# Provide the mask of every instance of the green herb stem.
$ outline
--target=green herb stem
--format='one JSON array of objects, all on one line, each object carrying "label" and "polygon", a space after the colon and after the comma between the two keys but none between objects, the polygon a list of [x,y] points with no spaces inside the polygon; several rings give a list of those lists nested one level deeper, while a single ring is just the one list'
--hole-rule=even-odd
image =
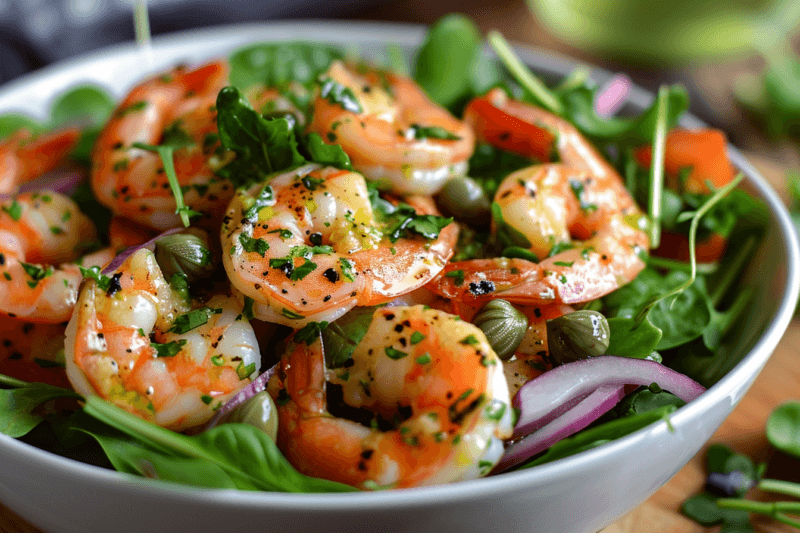
[{"label": "green herb stem", "polygon": [[560,102],[538,77],[534,76],[528,67],[517,56],[508,42],[498,30],[491,30],[488,34],[488,40],[495,52],[509,71],[514,75],[518,82],[543,104],[543,106],[553,113],[560,115],[564,114],[564,108]]},{"label": "green herb stem", "polygon": [[182,221],[185,227],[190,227],[190,216],[198,213],[190,209],[184,202],[183,193],[181,189],[175,169],[173,156],[175,150],[175,146],[155,146],[137,142],[132,145],[137,148],[154,152],[160,156],[174,197],[176,201],[176,209],[175,213],[180,215]]},{"label": "green herb stem", "polygon": [[800,520],[791,517],[786,513],[795,514],[800,514],[800,502],[759,502],[734,498],[723,498],[716,501],[718,507],[722,509],[734,509],[768,516],[776,520],[794,527],[800,527]]},{"label": "green herb stem", "polygon": [[150,46],[151,34],[149,24],[147,0],[136,0],[134,8],[134,21],[136,42],[140,46]]},{"label": "green herb stem", "polygon": [[652,148],[652,159],[650,171],[650,183],[648,212],[651,220],[650,231],[650,246],[652,250],[660,246],[661,226],[661,216],[662,196],[664,180],[664,163],[666,144],[666,138],[668,126],[669,96],[669,87],[663,85],[659,90],[657,97],[657,116]]},{"label": "green herb stem", "polygon": [[800,484],[785,481],[769,479],[762,479],[758,485],[758,489],[765,492],[769,492],[800,498]]},{"label": "green herb stem", "polygon": [[31,384],[25,381],[21,380],[2,374],[0,374],[0,385],[10,388],[21,388],[29,386]]},{"label": "green herb stem", "polygon": [[[647,265],[659,268],[665,268],[671,270],[678,270],[691,272],[691,263],[682,261],[669,259],[655,256],[649,256],[647,259]],[[711,274],[715,272],[719,269],[719,263],[701,263],[696,265],[696,269],[699,274]]]}]

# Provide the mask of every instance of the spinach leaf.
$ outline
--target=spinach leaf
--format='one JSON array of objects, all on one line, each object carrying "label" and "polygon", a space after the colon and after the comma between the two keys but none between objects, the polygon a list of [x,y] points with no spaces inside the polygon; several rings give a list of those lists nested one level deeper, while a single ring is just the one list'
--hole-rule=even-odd
[{"label": "spinach leaf", "polygon": [[417,55],[414,73],[415,79],[432,100],[456,112],[470,98],[481,93],[500,82],[500,70],[492,62],[482,57],[482,39],[477,27],[470,19],[460,14],[451,14],[442,18],[431,27]]},{"label": "spinach leaf", "polygon": [[58,398],[82,398],[75,391],[39,383],[31,383],[17,388],[7,389],[0,389],[0,432],[15,438],[25,435],[43,420],[41,416],[33,414],[33,410],[41,404],[47,401]]},{"label": "spinach leaf", "polygon": [[766,429],[766,436],[770,443],[776,448],[788,454],[796,457],[800,457],[800,402],[787,402],[774,409],[767,422]]},{"label": "spinach leaf", "polygon": [[230,56],[230,70],[229,79],[231,84],[242,91],[257,83],[268,87],[277,87],[284,86],[292,82],[297,82],[308,86],[322,73],[326,71],[333,60],[345,58],[340,49],[329,45],[314,43],[297,42],[277,43],[266,42],[254,44],[237,50]]},{"label": "spinach leaf", "polygon": [[[701,286],[693,283],[680,294],[667,297],[659,301],[652,307],[647,316],[651,324],[663,332],[655,350],[663,350],[684,344],[701,336],[711,320],[709,298]],[[604,301],[607,316],[612,317],[635,318],[640,309],[655,297],[665,292],[665,287],[679,287],[691,277],[688,273],[675,270],[663,277],[652,268],[647,268],[633,281],[606,297]]]},{"label": "spinach leaf", "polygon": [[[245,424],[225,424],[191,437],[170,431],[145,421],[95,396],[87,398],[84,409],[88,414],[143,443],[148,448],[168,450],[172,454],[194,460],[184,466],[193,468],[198,460],[210,463],[219,469],[207,467],[207,471],[212,472],[228,486],[229,478],[235,487],[245,490],[257,490],[299,492],[341,492],[356,491],[352,487],[325,480],[308,477],[295,470],[281,454],[274,442],[264,432],[253,426]],[[134,462],[138,456],[138,451],[134,450]],[[220,470],[225,473],[229,477],[221,477]],[[174,476],[174,471],[164,474]]]},{"label": "spinach leaf", "polygon": [[533,165],[535,161],[500,149],[489,144],[479,143],[469,161],[470,176],[480,183],[489,198],[493,198],[502,180],[514,171]]},{"label": "spinach leaf", "polygon": [[616,317],[607,319],[610,331],[610,341],[606,353],[608,354],[640,359],[648,359],[661,341],[662,331],[651,323],[649,318],[645,318],[638,326],[633,318]]}]

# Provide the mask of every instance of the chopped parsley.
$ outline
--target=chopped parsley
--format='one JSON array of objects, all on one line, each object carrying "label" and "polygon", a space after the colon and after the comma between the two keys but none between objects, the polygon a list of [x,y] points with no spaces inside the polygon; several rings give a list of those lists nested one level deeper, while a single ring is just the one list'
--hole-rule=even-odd
[{"label": "chopped parsley", "polygon": [[332,104],[337,104],[345,110],[355,113],[362,113],[363,109],[357,98],[351,89],[328,77],[323,77],[318,80],[320,85],[320,97],[326,99]]},{"label": "chopped parsley", "polygon": [[174,357],[179,353],[187,342],[185,339],[178,340],[163,344],[151,342],[151,346],[156,350],[156,357]]},{"label": "chopped parsley", "polygon": [[177,317],[168,331],[179,334],[183,334],[207,323],[209,318],[215,314],[222,314],[222,308],[211,308],[204,306],[197,308]]},{"label": "chopped parsley", "polygon": [[443,128],[436,126],[427,127],[416,124],[412,124],[406,133],[406,137],[410,139],[424,140],[425,139],[450,140],[461,140],[461,137]]},{"label": "chopped parsley", "polygon": [[14,199],[10,206],[2,206],[2,211],[7,213],[14,221],[19,221],[21,217],[22,213],[22,204],[18,203],[16,199]]}]

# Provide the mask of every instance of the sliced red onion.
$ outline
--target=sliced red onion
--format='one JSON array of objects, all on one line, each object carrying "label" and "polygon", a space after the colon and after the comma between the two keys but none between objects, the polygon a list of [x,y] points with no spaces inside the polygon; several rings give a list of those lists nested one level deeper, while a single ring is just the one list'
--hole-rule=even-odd
[{"label": "sliced red onion", "polygon": [[44,190],[51,190],[62,194],[66,196],[72,196],[77,190],[79,186],[86,178],[85,174],[76,170],[68,169],[49,172],[36,179],[21,185],[19,193],[21,193]]},{"label": "sliced red onion", "polygon": [[626,76],[621,74],[617,74],[599,91],[595,101],[595,111],[601,117],[608,117],[616,113],[622,105],[629,91],[631,84],[630,79]]},{"label": "sliced red onion", "polygon": [[125,260],[141,249],[146,248],[151,251],[155,251],[155,241],[162,237],[180,232],[186,228],[173,228],[162,233],[142,244],[127,248],[121,252],[100,272],[105,275],[109,274],[117,270]]},{"label": "sliced red onion", "polygon": [[655,383],[688,403],[706,390],[690,378],[653,361],[606,355],[564,364],[549,371],[523,385],[513,399],[514,406],[520,409],[520,416],[514,432],[514,438],[525,436],[554,419],[553,413],[563,412],[563,405],[575,405],[576,399],[585,398],[600,387],[620,387],[626,385],[648,385]]},{"label": "sliced red onion", "polygon": [[499,472],[524,461],[554,444],[584,428],[614,407],[624,397],[624,388],[620,386],[601,386],[583,399],[564,414],[546,424],[525,438],[509,446],[493,472]]},{"label": "sliced red onion", "polygon": [[266,389],[267,383],[277,370],[278,363],[260,375],[252,382],[240,391],[224,404],[214,415],[204,427],[204,431],[212,428],[226,415],[241,404]]}]

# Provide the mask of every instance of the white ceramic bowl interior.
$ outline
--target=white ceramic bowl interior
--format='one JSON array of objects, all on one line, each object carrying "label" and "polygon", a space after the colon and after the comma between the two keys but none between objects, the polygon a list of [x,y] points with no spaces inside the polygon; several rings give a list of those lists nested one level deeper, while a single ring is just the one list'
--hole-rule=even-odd
[{"label": "white ceramic bowl interior", "polygon": [[[746,189],[764,201],[770,212],[770,226],[748,278],[758,287],[752,313],[743,323],[732,355],[742,361],[706,393],[671,416],[672,432],[661,422],[593,450],[532,469],[450,485],[408,490],[349,494],[286,494],[197,489],[136,478],[62,458],[0,434],[0,501],[44,531],[61,532],[233,531],[316,532],[421,532],[476,531],[588,533],[598,531],[646,499],[697,453],[746,392],[774,349],[792,317],[800,282],[798,247],[789,216],[777,196],[737,151],[730,149],[731,159],[747,176]],[[393,43],[410,50],[422,42],[424,27],[375,23],[288,21],[191,31],[155,39],[150,59],[132,45],[119,46],[44,69],[0,88],[0,114],[17,110],[43,119],[54,96],[76,84],[88,82],[102,85],[118,98],[146,74],[183,62],[191,64],[226,54],[245,43],[269,40],[305,40],[357,45],[366,53],[381,54],[385,43]],[[548,78],[564,76],[575,66],[573,62],[529,48],[519,47],[523,60]],[[649,104],[653,96],[634,87],[628,104],[639,109]],[[593,75],[600,83],[609,78],[609,73],[594,70]],[[702,124],[687,116],[682,125],[690,127]]]}]

